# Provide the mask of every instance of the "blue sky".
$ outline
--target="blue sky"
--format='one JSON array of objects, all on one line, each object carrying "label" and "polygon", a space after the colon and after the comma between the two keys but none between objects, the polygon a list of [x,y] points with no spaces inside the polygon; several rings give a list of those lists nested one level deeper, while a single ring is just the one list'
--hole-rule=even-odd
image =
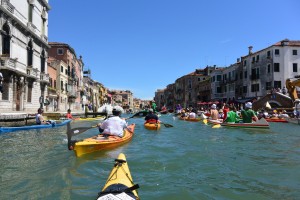
[{"label": "blue sky", "polygon": [[286,38],[293,40],[300,40],[300,0],[253,0],[249,1],[229,0],[88,0],[84,1],[78,0],[48,0],[51,7],[49,14],[49,42],[65,42],[75,49],[77,56],[82,55],[86,69],[92,70],[92,78],[110,89],[116,89],[131,90],[135,97],[143,99],[153,99],[156,89],[162,89],[182,76],[208,65],[226,66],[235,63],[237,59],[248,53],[248,46],[253,46],[253,52],[258,51]]}]

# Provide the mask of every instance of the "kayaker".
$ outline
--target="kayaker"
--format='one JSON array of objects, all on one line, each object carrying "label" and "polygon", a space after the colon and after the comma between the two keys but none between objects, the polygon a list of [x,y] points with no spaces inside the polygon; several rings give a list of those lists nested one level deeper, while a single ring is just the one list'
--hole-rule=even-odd
[{"label": "kayaker", "polygon": [[252,109],[252,104],[251,102],[247,102],[245,105],[245,110],[242,110],[241,113],[243,121],[243,123],[252,123],[252,120],[257,121],[258,119],[255,113]]},{"label": "kayaker", "polygon": [[239,121],[239,118],[236,112],[234,107],[232,106],[230,106],[228,107],[229,111],[227,114],[227,116],[224,122],[229,123],[235,123]]},{"label": "kayaker", "polygon": [[51,124],[51,121],[48,121],[44,120],[44,118],[42,114],[44,112],[42,108],[40,108],[39,107],[38,112],[36,115],[36,123],[37,125],[46,124]]},{"label": "kayaker", "polygon": [[210,114],[210,118],[213,120],[218,120],[219,118],[219,113],[217,109],[216,108],[216,104],[212,104]]},{"label": "kayaker", "polygon": [[197,113],[196,109],[192,109],[188,116],[188,118],[193,119],[197,118],[196,117],[196,111]]},{"label": "kayaker", "polygon": [[112,111],[112,114],[114,114],[107,119],[101,124],[101,123],[98,124],[99,130],[99,132],[105,136],[111,135],[121,137],[123,137],[123,132],[125,127],[126,129],[127,125],[127,121],[126,123],[125,119],[121,119],[120,116],[122,111],[120,109],[116,108],[115,107]]},{"label": "kayaker", "polygon": [[71,112],[70,108],[69,110],[68,108],[66,118],[71,119],[73,119]]},{"label": "kayaker", "polygon": [[155,114],[153,109],[151,108],[150,107],[149,112],[146,116],[145,119],[145,123],[158,123],[159,121],[158,116]]},{"label": "kayaker", "polygon": [[156,112],[157,105],[156,104],[154,100],[151,105],[151,108],[154,109],[152,110]]}]

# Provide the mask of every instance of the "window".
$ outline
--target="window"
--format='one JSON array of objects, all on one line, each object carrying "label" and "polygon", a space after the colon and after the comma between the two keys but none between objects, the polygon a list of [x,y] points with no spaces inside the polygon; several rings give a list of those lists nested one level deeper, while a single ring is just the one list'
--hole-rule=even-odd
[{"label": "window", "polygon": [[45,61],[46,63],[45,53],[46,52],[42,51],[41,58],[41,72],[44,73],[45,73]]},{"label": "window", "polygon": [[245,71],[244,74],[244,78],[247,79],[247,71]]},{"label": "window", "polygon": [[68,66],[67,75],[70,76],[70,70],[71,72],[70,67],[70,66]]},{"label": "window", "polygon": [[68,75],[68,71],[69,70],[65,69],[65,75]]},{"label": "window", "polygon": [[274,72],[280,72],[280,64],[278,63],[274,63]]},{"label": "window", "polygon": [[267,72],[270,73],[271,71],[271,64],[268,64],[267,68]]},{"label": "window", "polygon": [[260,61],[259,60],[259,55],[257,55],[256,58],[256,62]]},{"label": "window", "polygon": [[53,86],[53,82],[52,78],[49,78],[49,87],[52,87]]},{"label": "window", "polygon": [[54,80],[54,84],[53,85],[56,90],[56,80]]},{"label": "window", "polygon": [[274,81],[274,88],[281,88],[281,81]]},{"label": "window", "polygon": [[243,93],[247,93],[247,86],[243,86]]},{"label": "window", "polygon": [[46,23],[46,19],[42,17],[42,27],[41,31],[42,35],[45,35],[45,29]]},{"label": "window", "polygon": [[33,4],[29,4],[28,11],[28,21],[31,22],[32,22],[33,17],[33,13],[34,5]]},{"label": "window", "polygon": [[267,51],[267,58],[270,58],[271,56],[271,52],[269,51]]},{"label": "window", "polygon": [[61,83],[61,90],[64,91],[64,85],[62,80]]},{"label": "window", "polygon": [[63,55],[64,53],[64,49],[60,48],[57,49],[57,54],[59,55]]},{"label": "window", "polygon": [[255,57],[252,57],[252,63],[256,62],[255,61]]},{"label": "window", "polygon": [[248,65],[247,64],[247,60],[244,60],[244,66]]},{"label": "window", "polygon": [[27,48],[27,66],[32,66],[33,62],[33,51],[32,42],[30,41]]},{"label": "window", "polygon": [[221,87],[217,87],[217,93],[221,93]]},{"label": "window", "polygon": [[63,73],[64,69],[63,65],[62,67],[61,65],[61,73]]},{"label": "window", "polygon": [[251,87],[251,92],[258,92],[259,90],[259,84],[252,84]]},{"label": "window", "polygon": [[297,63],[293,63],[293,72],[297,72],[298,71],[298,67]]},{"label": "window", "polygon": [[3,26],[3,30],[1,31],[2,41],[2,54],[7,56],[8,58],[10,54],[10,42],[11,38],[9,32],[10,34],[10,29],[7,23],[6,22]]},{"label": "window", "polygon": [[271,90],[271,82],[266,82],[266,90]]},{"label": "window", "polygon": [[280,52],[279,54],[279,49],[275,49],[275,56],[279,56]]},{"label": "window", "polygon": [[222,77],[221,75],[217,75],[217,81],[221,81]]},{"label": "window", "polygon": [[244,73],[240,72],[240,79],[243,79],[243,74]]},{"label": "window", "polygon": [[32,94],[33,82],[28,82],[27,89],[28,87],[27,96],[27,102],[31,102],[32,96]]},{"label": "window", "polygon": [[292,53],[292,55],[297,55],[297,50],[293,50]]}]

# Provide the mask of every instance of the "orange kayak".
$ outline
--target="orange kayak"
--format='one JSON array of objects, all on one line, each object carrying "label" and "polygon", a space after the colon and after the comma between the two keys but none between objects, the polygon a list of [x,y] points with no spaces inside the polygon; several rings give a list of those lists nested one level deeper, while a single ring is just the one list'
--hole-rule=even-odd
[{"label": "orange kayak", "polygon": [[133,138],[134,132],[135,124],[131,124],[125,129],[124,130],[124,136],[121,138],[117,136],[112,136],[106,137],[100,136],[96,136],[79,141],[76,142],[73,148],[74,151],[76,156],[79,157],[85,154],[112,148],[119,146],[128,142]]},{"label": "orange kayak", "polygon": [[190,121],[193,122],[198,122],[202,120],[199,118],[193,118],[183,117],[179,117],[180,120]]},{"label": "orange kayak", "polygon": [[159,130],[161,126],[161,124],[159,123],[144,123],[144,127],[149,130]]}]

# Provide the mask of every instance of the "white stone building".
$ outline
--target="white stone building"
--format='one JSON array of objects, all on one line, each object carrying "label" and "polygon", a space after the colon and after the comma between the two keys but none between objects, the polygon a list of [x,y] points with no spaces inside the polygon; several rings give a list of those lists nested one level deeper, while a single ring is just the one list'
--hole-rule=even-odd
[{"label": "white stone building", "polygon": [[40,106],[39,100],[41,96],[46,97],[46,86],[49,81],[49,77],[47,73],[47,52],[49,48],[48,41],[48,12],[50,8],[47,0],[1,0],[0,11],[0,27],[1,31],[0,50],[0,70],[4,76],[3,87],[3,94],[0,93],[0,112],[11,111],[30,111],[35,112]]},{"label": "white stone building", "polygon": [[256,52],[252,52],[252,46],[249,47],[249,55],[242,57],[243,77],[243,81],[245,97],[255,97],[259,98],[271,92],[272,88],[281,89],[285,86],[285,83],[288,78],[294,78],[294,76],[299,75],[300,67],[300,41],[296,41],[285,39],[271,46]]}]

